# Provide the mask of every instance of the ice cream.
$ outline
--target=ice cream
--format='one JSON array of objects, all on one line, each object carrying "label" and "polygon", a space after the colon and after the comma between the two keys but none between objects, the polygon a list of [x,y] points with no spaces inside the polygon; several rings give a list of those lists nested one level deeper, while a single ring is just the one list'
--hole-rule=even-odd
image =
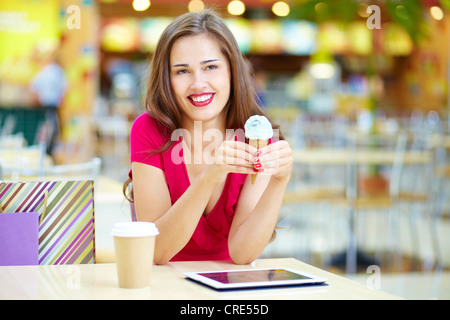
[{"label": "ice cream", "polygon": [[[268,144],[269,140],[273,135],[272,125],[266,117],[257,115],[253,115],[246,122],[244,127],[245,131],[245,135],[249,140],[249,144],[253,146],[258,149],[265,147]],[[255,173],[251,178],[252,183],[253,185],[256,178],[256,174]]]}]

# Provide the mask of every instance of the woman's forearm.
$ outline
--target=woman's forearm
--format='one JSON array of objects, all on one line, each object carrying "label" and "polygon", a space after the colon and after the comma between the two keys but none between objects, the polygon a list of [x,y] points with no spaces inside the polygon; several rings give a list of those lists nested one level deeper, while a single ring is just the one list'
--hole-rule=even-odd
[{"label": "woman's forearm", "polygon": [[165,264],[186,245],[194,232],[210,198],[215,184],[208,180],[206,174],[200,174],[192,183],[184,193],[169,210],[154,222],[158,228],[159,232],[155,245],[155,263],[160,264]]},{"label": "woman's forearm", "polygon": [[267,187],[255,207],[253,211],[236,229],[232,236],[230,234],[229,245],[229,250],[231,258],[235,264],[247,264],[255,260],[262,252],[271,239],[277,223],[280,210],[282,205],[283,197],[289,178],[281,180],[271,179]]}]

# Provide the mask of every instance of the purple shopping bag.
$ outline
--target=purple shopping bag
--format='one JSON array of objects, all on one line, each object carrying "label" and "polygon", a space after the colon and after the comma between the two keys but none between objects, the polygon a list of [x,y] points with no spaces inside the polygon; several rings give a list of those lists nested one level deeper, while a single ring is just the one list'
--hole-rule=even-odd
[{"label": "purple shopping bag", "polygon": [[39,220],[39,214],[36,212],[29,212],[25,213],[0,213],[0,266],[21,265],[38,265],[39,261],[38,257],[39,239],[38,241]]}]

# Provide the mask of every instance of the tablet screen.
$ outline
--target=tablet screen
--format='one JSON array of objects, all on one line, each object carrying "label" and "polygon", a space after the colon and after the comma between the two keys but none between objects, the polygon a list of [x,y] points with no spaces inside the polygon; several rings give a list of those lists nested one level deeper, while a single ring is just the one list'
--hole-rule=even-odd
[{"label": "tablet screen", "polygon": [[268,287],[294,285],[317,284],[325,282],[326,279],[288,268],[266,268],[262,269],[255,269],[233,270],[197,272],[190,272],[184,273],[188,278],[218,289],[248,288],[257,287]]},{"label": "tablet screen", "polygon": [[200,275],[213,280],[217,281],[221,283],[234,283],[257,282],[278,281],[289,280],[312,279],[308,277],[297,273],[288,271],[284,269],[269,269],[265,270],[252,270],[251,272],[247,271],[235,271],[219,272],[197,273]]}]

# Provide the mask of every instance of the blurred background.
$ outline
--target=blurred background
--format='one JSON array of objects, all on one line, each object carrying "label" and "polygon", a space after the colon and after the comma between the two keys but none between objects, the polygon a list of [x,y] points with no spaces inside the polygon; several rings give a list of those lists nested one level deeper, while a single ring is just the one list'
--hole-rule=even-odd
[{"label": "blurred background", "polygon": [[130,207],[121,192],[129,171],[129,130],[134,119],[144,111],[142,101],[151,55],[162,31],[175,16],[211,6],[223,17],[235,36],[243,53],[253,65],[257,90],[266,111],[278,123],[294,150],[295,165],[281,214],[277,239],[268,246],[262,257],[293,257],[365,283],[370,275],[369,266],[378,265],[381,271],[381,289],[409,298],[450,298],[450,207],[448,201],[450,190],[450,90],[450,0],[321,0],[202,0],[19,0],[0,2],[0,155],[1,179],[9,181],[64,178],[91,178],[95,180],[96,204],[96,242],[97,262],[113,261],[109,231],[115,221],[130,220]]}]

